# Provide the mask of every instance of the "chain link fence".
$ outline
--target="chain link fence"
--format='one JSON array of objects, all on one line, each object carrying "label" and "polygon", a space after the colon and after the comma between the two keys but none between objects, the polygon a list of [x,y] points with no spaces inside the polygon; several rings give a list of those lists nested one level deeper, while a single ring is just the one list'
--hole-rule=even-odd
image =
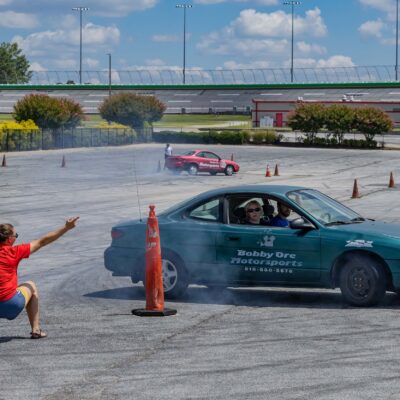
[{"label": "chain link fence", "polygon": [[[291,74],[289,68],[243,69],[193,69],[185,69],[185,84],[291,84]],[[309,68],[295,68],[293,83],[345,83],[370,82],[395,82],[395,66],[385,66],[365,66],[343,67]],[[180,85],[183,81],[183,73],[182,69],[154,68],[149,67],[132,69],[124,71],[111,70],[111,80],[113,85]],[[29,84],[34,85],[79,84],[79,71],[33,71]],[[82,71],[82,84],[109,84],[109,70],[99,71]],[[0,83],[11,84],[26,83],[18,82],[18,78],[14,76],[8,76],[5,71],[0,71]]]},{"label": "chain link fence", "polygon": [[118,146],[142,142],[148,142],[152,140],[152,128],[145,128],[135,131],[131,129],[117,129],[77,128],[76,129],[38,130],[4,130],[0,131],[0,151],[6,152],[15,151],[41,150],[83,147]]}]

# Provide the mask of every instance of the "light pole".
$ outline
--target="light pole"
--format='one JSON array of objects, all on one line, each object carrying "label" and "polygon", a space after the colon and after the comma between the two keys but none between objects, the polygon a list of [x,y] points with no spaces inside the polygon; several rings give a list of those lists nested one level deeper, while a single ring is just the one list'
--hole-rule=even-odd
[{"label": "light pole", "polygon": [[283,5],[291,5],[292,19],[291,38],[291,80],[292,84],[294,80],[294,32],[294,7],[295,5],[299,5],[302,3],[299,1],[284,1]]},{"label": "light pole", "polygon": [[108,57],[109,64],[108,71],[108,76],[109,80],[108,78],[109,84],[109,98],[111,95],[111,53],[107,53]]},{"label": "light pole", "polygon": [[73,7],[72,10],[75,11],[79,11],[80,13],[80,60],[79,79],[79,83],[82,84],[82,13],[83,11],[87,11],[90,9],[87,7]]},{"label": "light pole", "polygon": [[396,0],[396,56],[395,75],[395,80],[398,81],[398,44],[399,18],[399,0]]},{"label": "light pole", "polygon": [[186,10],[187,8],[191,8],[194,7],[190,4],[178,4],[174,7],[178,8],[182,8],[184,12],[183,29],[183,84],[185,84],[185,80],[186,60]]}]

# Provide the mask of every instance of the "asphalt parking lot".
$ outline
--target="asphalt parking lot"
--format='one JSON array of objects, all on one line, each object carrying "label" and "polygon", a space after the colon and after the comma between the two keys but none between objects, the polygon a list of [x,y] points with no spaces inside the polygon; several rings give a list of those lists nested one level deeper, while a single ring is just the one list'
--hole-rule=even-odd
[{"label": "asphalt parking lot", "polygon": [[[0,320],[0,399],[283,399],[400,399],[400,298],[388,292],[382,305],[360,310],[343,304],[339,290],[315,290],[268,288],[230,289],[218,293],[199,286],[191,286],[185,299],[165,304],[178,310],[177,316],[149,319],[132,316],[131,309],[144,307],[144,292],[141,285],[132,286],[130,279],[113,277],[103,266],[103,252],[110,242],[110,229],[116,222],[147,215],[149,203],[155,203],[157,212],[191,196],[212,188],[244,184],[281,183],[313,187],[343,202],[364,216],[391,222],[400,222],[400,151],[331,150],[282,147],[230,146],[204,146],[229,159],[232,154],[241,167],[240,173],[232,177],[203,175],[193,176],[157,172],[158,161],[163,159],[163,145],[148,144],[120,147],[8,153],[6,168],[0,168],[1,201],[0,206],[1,221],[14,224],[19,234],[18,243],[29,241],[63,224],[66,217],[80,215],[77,228],[20,264],[20,281],[31,279],[37,282],[41,296],[42,325],[49,335],[48,339],[33,341],[29,339],[29,326],[25,312],[14,321]],[[278,162],[281,176],[265,178],[267,163],[272,170]],[[355,177],[358,181],[361,199],[350,199]],[[175,153],[189,149],[188,145],[173,145]],[[397,188],[387,188],[392,170]],[[60,168],[63,153],[67,168]]]}]

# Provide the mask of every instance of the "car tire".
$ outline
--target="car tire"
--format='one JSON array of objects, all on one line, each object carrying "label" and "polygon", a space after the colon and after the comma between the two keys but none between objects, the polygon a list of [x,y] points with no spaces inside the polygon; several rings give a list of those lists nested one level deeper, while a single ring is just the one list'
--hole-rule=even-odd
[{"label": "car tire", "polygon": [[233,166],[229,165],[227,166],[226,167],[224,171],[225,175],[230,176],[232,176],[234,172],[234,170]]},{"label": "car tire", "polygon": [[167,250],[162,250],[162,267],[163,275],[164,293],[165,297],[171,299],[175,299],[181,297],[186,292],[189,282],[188,278],[188,274],[185,267],[183,261],[176,254],[171,251]]},{"label": "car tire", "polygon": [[195,164],[190,164],[188,168],[188,171],[189,175],[197,175],[198,170],[198,166]]},{"label": "car tire", "polygon": [[360,306],[371,306],[380,302],[384,296],[386,291],[386,278],[382,267],[376,262],[370,258],[363,256],[353,256],[343,267],[340,274],[340,287],[344,300],[351,305]]}]

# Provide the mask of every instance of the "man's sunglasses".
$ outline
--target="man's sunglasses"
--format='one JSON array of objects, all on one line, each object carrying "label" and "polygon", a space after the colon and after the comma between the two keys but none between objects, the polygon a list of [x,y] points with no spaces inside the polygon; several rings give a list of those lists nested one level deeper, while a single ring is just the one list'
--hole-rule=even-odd
[{"label": "man's sunglasses", "polygon": [[246,211],[249,213],[256,212],[260,212],[261,210],[261,208],[250,208]]}]

